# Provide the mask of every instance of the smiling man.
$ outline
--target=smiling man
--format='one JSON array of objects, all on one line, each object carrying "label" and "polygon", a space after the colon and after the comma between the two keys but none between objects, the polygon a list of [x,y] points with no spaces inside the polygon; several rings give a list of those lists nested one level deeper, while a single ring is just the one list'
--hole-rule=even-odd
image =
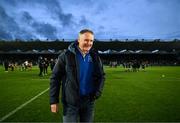
[{"label": "smiling man", "polygon": [[52,75],[50,81],[50,100],[51,110],[53,113],[57,113],[59,109],[58,105],[59,103],[59,94],[61,86],[62,88],[62,93],[63,117],[63,122],[93,122],[94,116],[94,110],[95,100],[100,97],[104,85],[105,77],[104,79],[105,74],[104,72],[102,63],[99,56],[97,52],[92,48],[94,39],[94,34],[91,30],[87,29],[82,29],[79,33],[78,41],[71,44],[68,48],[68,49],[61,53],[55,66],[53,70]]}]

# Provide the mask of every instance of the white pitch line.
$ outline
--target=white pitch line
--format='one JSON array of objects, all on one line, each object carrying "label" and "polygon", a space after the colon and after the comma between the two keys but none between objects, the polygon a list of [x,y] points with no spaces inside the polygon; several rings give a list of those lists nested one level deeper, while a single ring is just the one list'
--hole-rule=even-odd
[{"label": "white pitch line", "polygon": [[33,80],[50,80],[48,79],[30,79]]},{"label": "white pitch line", "polygon": [[15,109],[6,115],[1,118],[0,121],[1,123],[3,121],[15,113],[19,110],[26,106],[28,104],[33,101],[40,96],[49,90],[49,88],[46,89],[37,95],[26,102]]}]

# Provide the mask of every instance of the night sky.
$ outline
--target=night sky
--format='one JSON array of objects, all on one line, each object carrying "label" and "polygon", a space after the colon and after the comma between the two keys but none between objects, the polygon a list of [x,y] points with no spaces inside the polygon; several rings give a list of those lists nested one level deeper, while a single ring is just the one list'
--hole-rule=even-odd
[{"label": "night sky", "polygon": [[0,39],[10,40],[15,39],[22,39],[26,40],[33,39],[38,39],[42,40],[47,39],[51,40],[60,39],[76,39],[80,30],[84,28],[92,29],[95,33],[95,38],[100,39],[142,39],[153,39],[157,38],[164,39],[173,39],[177,38],[180,39],[180,0],[0,0]]}]

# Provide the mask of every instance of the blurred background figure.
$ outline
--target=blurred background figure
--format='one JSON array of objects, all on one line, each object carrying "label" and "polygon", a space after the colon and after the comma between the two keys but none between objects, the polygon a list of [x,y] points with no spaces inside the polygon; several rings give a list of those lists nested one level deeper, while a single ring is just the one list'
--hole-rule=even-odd
[{"label": "blurred background figure", "polygon": [[55,65],[55,60],[53,59],[50,60],[50,65],[51,71],[52,71]]},{"label": "blurred background figure", "polygon": [[39,69],[40,73],[39,71],[39,76],[43,76],[44,64],[43,56],[42,58],[41,55],[38,59]]},{"label": "blurred background figure", "polygon": [[6,59],[4,62],[5,73],[6,72],[8,72],[9,63]]},{"label": "blurred background figure", "polygon": [[44,72],[44,75],[47,75],[48,74],[48,70],[49,62],[47,58],[44,58],[44,70],[43,68]]}]

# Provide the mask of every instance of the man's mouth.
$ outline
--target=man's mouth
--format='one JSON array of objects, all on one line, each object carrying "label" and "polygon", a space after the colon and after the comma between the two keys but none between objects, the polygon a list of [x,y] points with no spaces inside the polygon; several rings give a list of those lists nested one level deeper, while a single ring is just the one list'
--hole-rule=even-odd
[{"label": "man's mouth", "polygon": [[91,47],[91,45],[84,45],[84,47]]}]

